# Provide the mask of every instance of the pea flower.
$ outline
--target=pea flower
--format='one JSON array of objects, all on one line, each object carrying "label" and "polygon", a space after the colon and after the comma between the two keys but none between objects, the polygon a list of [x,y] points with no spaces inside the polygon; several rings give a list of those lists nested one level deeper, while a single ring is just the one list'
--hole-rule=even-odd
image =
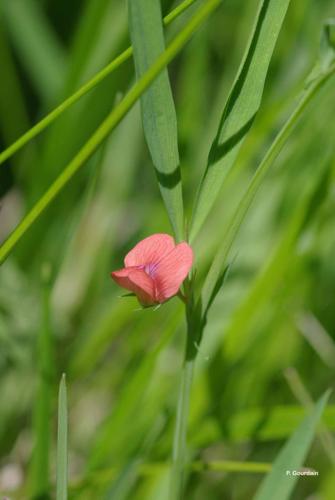
[{"label": "pea flower", "polygon": [[155,234],[140,241],[126,256],[124,260],[125,267],[119,270],[112,272],[111,276],[118,285],[134,293],[143,306],[149,306],[163,303],[178,293],[179,289],[189,272],[193,262],[193,250],[185,241],[176,245],[173,238],[167,234]]}]

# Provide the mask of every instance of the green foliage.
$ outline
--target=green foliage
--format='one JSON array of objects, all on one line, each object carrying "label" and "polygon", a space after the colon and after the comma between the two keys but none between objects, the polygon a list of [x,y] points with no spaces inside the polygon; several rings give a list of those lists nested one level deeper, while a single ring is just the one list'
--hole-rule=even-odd
[{"label": "green foliage", "polygon": [[260,487],[255,496],[255,500],[265,500],[270,497],[276,500],[288,500],[298,479],[298,475],[293,473],[298,471],[302,466],[311,443],[320,417],[329,397],[328,391],[317,403],[312,413],[306,417],[276,458],[271,471],[262,482]]},{"label": "green foliage", "polygon": [[[335,493],[332,458],[324,444],[335,430],[335,409],[333,395],[307,410],[285,375],[294,372],[314,402],[332,386],[335,312],[334,215],[334,91],[333,6],[331,0],[283,2],[260,2],[191,0],[161,2],[165,30],[158,21],[159,2],[142,2],[147,15],[141,28],[137,2],[133,2],[131,21],[138,38],[130,27],[125,3],[93,0],[83,2],[3,0],[0,7],[0,54],[1,60],[0,119],[0,182],[1,193],[0,230],[2,263],[0,279],[0,496],[16,499],[69,498],[76,500],[104,499],[161,500],[182,495],[189,500],[231,498],[250,500],[273,479],[285,496],[293,485],[296,500],[315,496],[331,500]],[[125,253],[139,240],[153,233],[170,232],[169,218],[159,192],[152,164],[159,170],[182,166],[183,212],[173,204],[178,198],[172,189],[165,192],[182,238],[191,234],[195,267],[182,292],[189,298],[188,320],[197,334],[206,325],[201,339],[188,336],[195,362],[184,364],[184,380],[180,385],[186,326],[184,304],[176,297],[157,309],[140,310],[135,297],[125,297],[110,279],[109,272],[122,266]],[[206,170],[207,155],[256,114],[254,121],[228,155]],[[288,481],[283,469],[302,466],[319,471],[319,476]],[[143,76],[136,80],[129,38],[136,43]],[[141,114],[140,102],[146,94],[149,115]],[[67,410],[65,379],[57,386],[63,372],[70,390]],[[157,119],[156,108],[164,115],[166,130]],[[206,169],[198,199],[194,195]],[[191,323],[194,305],[199,316]]]},{"label": "green foliage", "polygon": [[[175,235],[178,241],[182,240],[184,232],[183,225],[184,220],[181,177],[177,133],[177,119],[167,70],[165,69],[142,96],[141,102],[143,126],[159,185]],[[165,46],[160,5],[157,0],[131,1],[129,3],[129,26],[133,47],[136,72],[138,80],[144,74],[164,50]]]},{"label": "green foliage", "polygon": [[335,65],[331,65],[326,72],[322,72],[313,82],[307,91],[303,93],[300,101],[285,124],[279,132],[258,168],[229,223],[226,234],[223,238],[223,242],[222,246],[218,251],[213,261],[202,290],[200,305],[203,311],[207,311],[208,305],[212,300],[213,291],[217,288],[217,282],[221,280],[222,269],[227,265],[227,260],[233,243],[240,227],[256,194],[262,183],[272,163],[280,152],[301,115],[307,106],[326,82],[335,74]]},{"label": "green foliage", "polygon": [[289,4],[289,0],[278,2],[274,0],[263,0],[260,4],[258,13],[251,37],[224,109],[216,136],[211,148],[205,173],[200,186],[199,193],[195,206],[190,235],[192,242],[207,217],[217,197],[224,179],[235,161],[244,139],[253,123],[260,106],[266,76],[276,41],[278,36]]},{"label": "green foliage", "polygon": [[[66,99],[36,124],[33,126],[10,146],[0,153],[0,164],[10,157],[27,143],[34,138],[77,101],[91,90],[102,81],[122,64],[130,58],[132,54],[132,47],[129,47],[121,53],[75,92]],[[181,14],[196,0],[184,0],[177,8],[164,18],[165,24],[168,24]],[[90,35],[90,30],[86,28],[83,35],[83,43],[91,42]],[[81,42],[77,41],[74,51],[83,52],[86,58],[85,49],[77,49]],[[74,55],[73,59],[78,67],[81,67],[80,57]],[[92,24],[92,16],[90,11],[83,18]],[[91,3],[92,7],[99,5],[96,3]],[[8,69],[5,73],[5,77],[8,77]],[[69,80],[74,80],[73,74]],[[12,138],[8,139],[11,143]],[[21,98],[20,94],[17,99]]]},{"label": "green foliage", "polygon": [[168,47],[148,70],[143,75],[129,92],[113,110],[94,133],[77,154],[67,165],[59,176],[48,189],[28,213],[14,231],[0,248],[0,262],[1,264],[13,248],[35,221],[45,210],[54,199],[63,189],[77,172],[94,153],[103,142],[145,91],[165,67],[175,56],[185,44],[197,28],[218,5],[219,0],[209,0],[193,17],[185,27],[175,38]]},{"label": "green foliage", "polygon": [[38,93],[44,101],[48,104],[53,101],[55,97],[60,90],[66,69],[66,58],[60,43],[56,35],[50,26],[39,3],[32,0],[19,0],[14,2],[7,1],[1,2],[0,9],[6,23],[6,27],[10,31],[13,42],[17,46],[17,51]]}]

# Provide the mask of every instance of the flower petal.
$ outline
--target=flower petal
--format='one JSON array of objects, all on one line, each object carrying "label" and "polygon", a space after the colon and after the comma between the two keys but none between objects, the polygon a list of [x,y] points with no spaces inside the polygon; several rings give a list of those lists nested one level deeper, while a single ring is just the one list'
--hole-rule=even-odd
[{"label": "flower petal", "polygon": [[151,277],[146,274],[143,270],[135,267],[129,267],[112,272],[111,275],[115,282],[122,287],[135,293],[142,305],[151,305],[156,303],[155,298],[155,286],[154,282]]},{"label": "flower petal", "polygon": [[160,261],[155,271],[154,281],[156,288],[156,300],[161,303],[179,292],[178,291],[182,283],[185,279],[191,268],[193,263],[193,252],[191,247],[185,242],[179,244]]},{"label": "flower petal", "polygon": [[173,238],[167,234],[159,233],[148,237],[139,242],[126,256],[124,260],[125,267],[144,265],[158,262],[168,253],[175,248],[175,243]]}]

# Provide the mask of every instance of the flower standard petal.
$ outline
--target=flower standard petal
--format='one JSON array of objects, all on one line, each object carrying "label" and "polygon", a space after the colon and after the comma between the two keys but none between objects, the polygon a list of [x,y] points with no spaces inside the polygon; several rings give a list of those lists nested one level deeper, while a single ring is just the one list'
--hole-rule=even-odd
[{"label": "flower standard petal", "polygon": [[177,294],[182,283],[188,275],[193,263],[193,252],[191,247],[185,242],[179,244],[171,251],[161,259],[155,270],[153,278],[156,286],[156,300],[160,303]]},{"label": "flower standard petal", "polygon": [[153,263],[157,263],[167,254],[175,248],[175,244],[174,240],[169,234],[159,233],[148,237],[139,242],[133,249],[129,251],[124,260],[125,265],[126,267],[143,265]]},{"label": "flower standard petal", "polygon": [[135,293],[142,305],[152,305],[156,303],[155,296],[155,285],[153,280],[150,276],[146,274],[144,270],[133,267],[129,267],[110,273],[115,282],[122,287]]}]

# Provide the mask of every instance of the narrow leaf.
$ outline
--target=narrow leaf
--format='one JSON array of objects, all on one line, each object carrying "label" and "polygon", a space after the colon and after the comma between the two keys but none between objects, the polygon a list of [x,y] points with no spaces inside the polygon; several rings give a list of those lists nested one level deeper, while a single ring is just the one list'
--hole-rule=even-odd
[{"label": "narrow leaf", "polygon": [[314,410],[304,420],[289,440],[284,446],[277,457],[269,474],[262,482],[254,500],[267,500],[270,498],[273,500],[285,500],[289,498],[298,479],[299,475],[294,475],[294,471],[298,471],[303,465],[306,456],[313,439],[319,420],[329,397],[330,392],[328,390],[320,399],[315,406]]},{"label": "narrow leaf", "polygon": [[[150,151],[160,189],[176,238],[181,241],[183,235],[183,207],[181,177],[179,162],[176,113],[167,70],[166,67],[141,98],[142,120],[147,143]],[[160,0],[129,0],[129,19],[130,33],[132,41],[137,79],[142,76],[164,50],[165,45],[160,4]]]},{"label": "narrow leaf", "polygon": [[272,55],[290,0],[262,0],[251,38],[223,112],[217,135],[212,145],[205,173],[201,183],[193,214],[190,236],[191,241],[194,239],[212,207],[218,195],[224,179],[234,163],[240,148],[254,120],[260,106],[266,76]]},{"label": "narrow leaf", "polygon": [[207,307],[222,271],[227,264],[227,262],[231,248],[245,217],[254,198],[273,162],[282,149],[299,119],[310,102],[317,97],[320,90],[323,86],[335,73],[335,65],[332,65],[327,72],[320,74],[303,94],[296,107],[287,121],[279,132],[251,180],[249,185],[236,210],[233,214],[223,239],[223,243],[217,252],[205,281],[198,306],[201,311],[206,311]]},{"label": "narrow leaf", "polygon": [[68,465],[67,435],[68,430],[67,425],[67,395],[65,374],[63,374],[60,384],[58,406],[58,424],[57,447],[57,469],[56,492],[56,500],[67,500]]}]

